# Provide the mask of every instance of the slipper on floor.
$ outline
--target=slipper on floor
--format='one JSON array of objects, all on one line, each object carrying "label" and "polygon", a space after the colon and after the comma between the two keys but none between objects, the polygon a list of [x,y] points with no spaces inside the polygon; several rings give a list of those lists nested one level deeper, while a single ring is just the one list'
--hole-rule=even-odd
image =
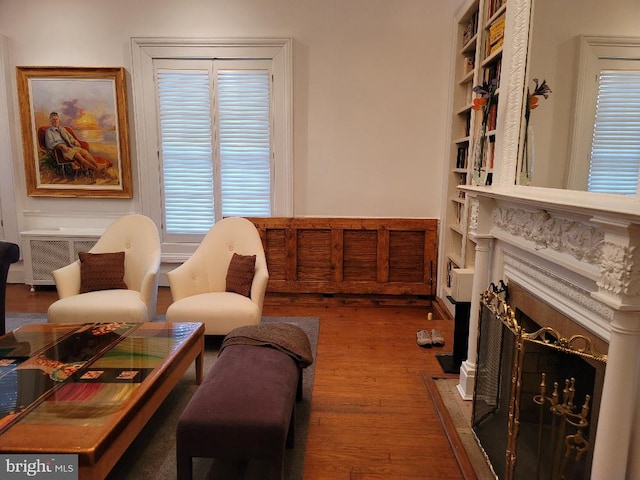
[{"label": "slipper on floor", "polygon": [[432,329],[431,334],[432,345],[440,347],[440,346],[444,346],[445,343],[444,338],[441,332],[435,329]]},{"label": "slipper on floor", "polygon": [[426,330],[419,330],[417,333],[417,344],[422,347],[429,348],[433,347],[432,346],[432,339],[430,333]]}]

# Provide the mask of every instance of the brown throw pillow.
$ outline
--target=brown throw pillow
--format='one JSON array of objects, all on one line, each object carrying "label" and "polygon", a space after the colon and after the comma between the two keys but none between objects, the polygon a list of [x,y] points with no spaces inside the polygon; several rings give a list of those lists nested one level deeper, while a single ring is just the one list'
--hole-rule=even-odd
[{"label": "brown throw pillow", "polygon": [[245,296],[250,297],[250,292],[255,270],[255,265],[256,255],[241,255],[234,253],[229,265],[226,280],[226,291],[230,292],[234,292]]},{"label": "brown throw pillow", "polygon": [[80,252],[79,254],[81,273],[81,282],[80,293],[85,293],[93,291],[113,289],[126,289],[128,288],[124,280],[124,262],[125,252],[101,253],[94,253]]}]

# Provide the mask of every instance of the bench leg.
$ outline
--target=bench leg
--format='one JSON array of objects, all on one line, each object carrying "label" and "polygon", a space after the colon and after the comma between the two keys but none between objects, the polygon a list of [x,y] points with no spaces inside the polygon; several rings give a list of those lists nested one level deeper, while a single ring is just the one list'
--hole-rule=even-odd
[{"label": "bench leg", "polygon": [[273,460],[270,464],[266,473],[265,479],[272,480],[284,480],[284,453],[280,456],[279,456]]},{"label": "bench leg", "polygon": [[296,401],[301,401],[303,397],[303,369],[299,367],[298,372],[299,372],[297,388],[296,397]]},{"label": "bench leg", "polygon": [[196,384],[199,385],[202,383],[203,376],[204,358],[204,334],[201,340],[201,349],[198,355],[195,360]]},{"label": "bench leg", "polygon": [[292,410],[286,440],[286,448],[291,449],[295,448],[295,405],[294,403]]},{"label": "bench leg", "polygon": [[192,474],[193,466],[192,457],[188,456],[178,453],[176,457],[177,480],[192,480]]}]

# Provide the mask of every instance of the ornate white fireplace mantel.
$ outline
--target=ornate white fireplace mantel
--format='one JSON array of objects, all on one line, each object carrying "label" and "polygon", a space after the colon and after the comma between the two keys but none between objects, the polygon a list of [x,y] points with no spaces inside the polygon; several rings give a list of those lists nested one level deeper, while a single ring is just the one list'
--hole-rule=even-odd
[{"label": "ornate white fireplace mantel", "polygon": [[596,335],[610,343],[594,455],[592,479],[640,478],[640,408],[635,405],[640,392],[640,247],[640,203],[637,198],[603,195],[594,206],[594,194],[527,187],[462,187],[472,200],[470,237],[476,240],[476,257],[471,310],[468,360],[462,364],[459,389],[464,398],[472,398],[475,370],[478,318],[481,294],[491,282],[514,281]]}]

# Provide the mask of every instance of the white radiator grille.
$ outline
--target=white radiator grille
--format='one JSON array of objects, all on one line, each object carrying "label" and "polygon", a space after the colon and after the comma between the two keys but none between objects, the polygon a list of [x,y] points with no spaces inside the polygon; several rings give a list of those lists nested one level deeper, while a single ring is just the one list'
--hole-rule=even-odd
[{"label": "white radiator grille", "polygon": [[52,271],[65,266],[77,260],[79,252],[85,252],[91,249],[99,238],[97,235],[95,238],[84,238],[62,237],[55,238],[25,238],[24,247],[25,273],[26,283],[32,285],[54,285]]},{"label": "white radiator grille", "polygon": [[69,264],[69,243],[65,241],[51,241],[33,240],[29,242],[31,250],[33,281],[44,280],[53,281],[51,271]]},{"label": "white radiator grille", "polygon": [[73,241],[73,260],[79,259],[79,252],[86,252],[90,250],[94,245],[97,241]]}]

